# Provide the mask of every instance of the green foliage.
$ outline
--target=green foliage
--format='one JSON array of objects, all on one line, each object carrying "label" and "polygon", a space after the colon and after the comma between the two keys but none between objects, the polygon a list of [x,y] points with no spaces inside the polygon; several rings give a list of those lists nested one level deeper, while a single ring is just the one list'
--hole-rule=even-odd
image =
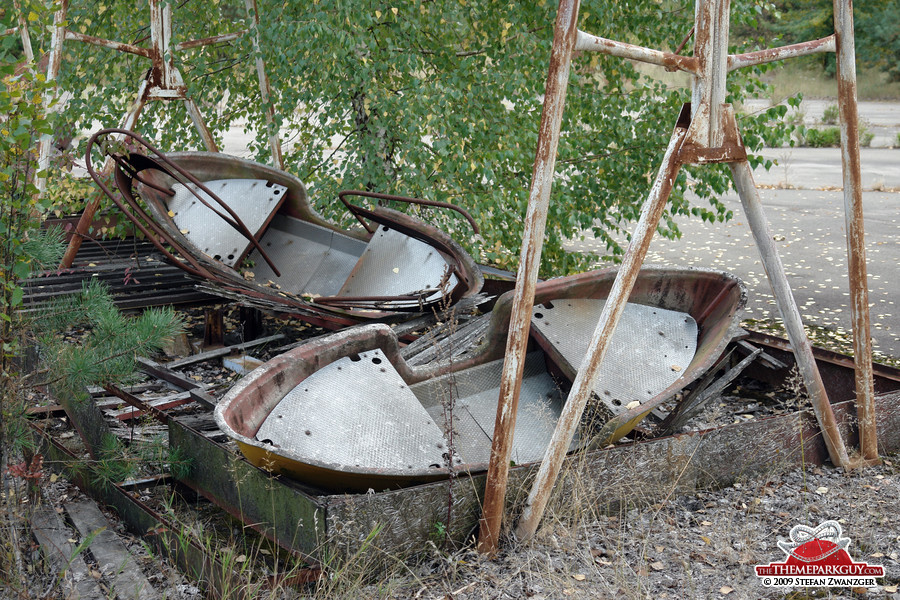
[{"label": "green foliage", "polygon": [[836,147],[840,145],[840,128],[836,127],[827,127],[829,128],[819,129],[811,128],[806,131],[806,144],[811,147]]},{"label": "green foliage", "polygon": [[[41,216],[47,209],[47,202],[39,198],[35,184],[37,173],[37,141],[41,135],[50,132],[50,121],[46,112],[47,99],[53,97],[54,86],[46,81],[44,76],[36,72],[35,65],[23,60],[21,44],[5,36],[0,41],[0,464],[4,464],[4,455],[22,444],[25,438],[21,418],[24,413],[23,397],[17,385],[18,377],[21,330],[18,312],[22,305],[24,292],[20,282],[41,265],[59,259],[53,255],[60,250],[57,234],[38,231]],[[40,21],[47,13],[38,3],[24,2],[27,21],[33,24]],[[0,28],[17,25],[18,14],[6,7],[0,15]]]},{"label": "green foliage", "polygon": [[[421,2],[381,7],[350,0],[299,3],[259,0],[261,46],[272,87],[277,126],[287,133],[286,166],[307,182],[316,208],[332,219],[347,219],[335,200],[338,189],[361,188],[454,202],[473,212],[483,229],[481,239],[473,238],[458,217],[420,208],[428,219],[457,236],[480,261],[511,269],[517,265],[556,9],[554,2],[503,3],[492,0]],[[627,61],[587,54],[577,60],[571,73],[567,110],[544,249],[543,275],[561,274],[584,269],[591,259],[565,253],[563,243],[588,231],[605,241],[611,254],[621,253],[613,237],[636,220],[682,103],[689,100],[689,93],[645,76]],[[228,43],[175,53],[174,61],[217,135],[242,120],[256,136],[250,145],[258,160],[267,160],[265,107],[259,99],[250,37]],[[60,85],[75,93],[66,110],[66,129],[115,125],[127,108],[148,66],[146,59],[69,42]],[[693,5],[649,0],[627,3],[594,0],[583,3],[581,28],[608,37],[671,50],[693,25]],[[660,231],[670,237],[678,235],[673,216],[693,213],[707,220],[722,220],[729,215],[717,198],[729,185],[724,169],[697,169],[679,178]],[[123,2],[72,0],[68,27],[79,33],[132,42],[146,35],[147,13]],[[175,9],[175,42],[235,31],[249,25],[240,0],[223,0],[200,12],[195,0]],[[153,103],[141,120],[141,130],[165,149],[180,150],[201,145],[180,105]],[[784,134],[771,126],[772,113],[741,117],[744,137],[751,149],[782,139]],[[760,91],[761,67],[732,75],[729,85],[730,102]],[[740,3],[733,7],[733,19],[741,24],[756,20],[766,3]],[[692,205],[684,194],[691,185],[701,201]]]},{"label": "green foliage", "polygon": [[193,466],[193,458],[185,455],[183,450],[179,447],[169,451],[168,460],[168,470],[177,480],[185,479],[190,476]]},{"label": "green foliage", "polygon": [[839,119],[839,106],[836,104],[831,104],[826,107],[823,112],[822,123],[828,125],[834,125],[838,123]]},{"label": "green foliage", "polygon": [[133,477],[136,472],[136,463],[129,459],[127,450],[116,436],[110,434],[103,438],[96,462],[91,472],[95,483],[103,487],[114,485]]},{"label": "green foliage", "polygon": [[[126,317],[115,306],[104,283],[93,280],[85,284],[81,293],[63,298],[39,312],[29,325],[41,348],[50,381],[59,394],[76,394],[88,385],[126,382],[135,372],[135,358],[156,352],[181,328],[181,321],[171,308],[152,308],[133,318]],[[76,325],[84,327],[85,331],[77,345],[66,339],[59,332]]]},{"label": "green foliage", "polygon": [[[840,127],[827,127],[823,128],[809,128],[805,130],[804,140],[804,144],[810,147],[839,147],[841,142],[841,131]],[[859,131],[859,142],[862,147],[869,147],[874,137],[874,133],[864,126],[860,124]]]},{"label": "green foliage", "polygon": [[900,0],[872,0],[858,4],[855,17],[857,36],[857,55],[862,64],[877,67],[887,74],[891,81],[900,81],[900,12]]}]

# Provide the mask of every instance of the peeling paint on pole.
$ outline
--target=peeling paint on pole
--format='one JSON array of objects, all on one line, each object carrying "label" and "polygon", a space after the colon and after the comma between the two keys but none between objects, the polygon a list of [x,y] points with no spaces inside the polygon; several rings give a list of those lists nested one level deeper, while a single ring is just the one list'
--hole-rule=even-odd
[{"label": "peeling paint on pole", "polygon": [[520,259],[501,383],[499,400],[478,541],[478,551],[492,555],[497,550],[503,517],[510,455],[532,311],[556,158],[571,62],[576,40],[579,0],[560,0],[554,31],[554,38],[537,147]]},{"label": "peeling paint on pole", "polygon": [[857,410],[860,423],[860,448],[863,460],[869,462],[878,461],[877,435],[875,425],[873,371],[866,256],[861,186],[856,70],[852,0],[834,0],[834,9],[837,64],[838,100],[841,125],[841,148],[848,255],[848,270],[851,299],[851,315],[853,326],[853,339],[856,373]]}]

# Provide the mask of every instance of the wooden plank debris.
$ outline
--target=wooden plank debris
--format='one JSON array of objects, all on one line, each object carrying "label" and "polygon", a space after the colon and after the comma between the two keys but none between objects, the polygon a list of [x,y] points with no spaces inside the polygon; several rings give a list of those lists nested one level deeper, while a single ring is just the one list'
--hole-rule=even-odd
[{"label": "wooden plank debris", "polygon": [[283,340],[285,336],[282,333],[273,335],[242,343],[215,349],[172,361],[165,364],[166,369],[174,369],[229,355],[235,353],[241,352],[247,349],[273,342]]},{"label": "wooden plank debris", "polygon": [[31,520],[32,530],[53,573],[61,573],[60,583],[62,587],[61,596],[67,599],[98,600],[105,598],[96,579],[92,576],[82,556],[76,553],[76,547],[72,540],[73,533],[63,522],[53,506],[43,504],[36,509]]},{"label": "wooden plank debris", "polygon": [[161,598],[160,594],[155,590],[140,569],[130,552],[112,529],[112,525],[93,501],[82,501],[66,504],[66,511],[84,539],[93,536],[88,548],[99,566],[99,570],[111,585],[111,596],[113,592],[120,600],[155,600]]}]

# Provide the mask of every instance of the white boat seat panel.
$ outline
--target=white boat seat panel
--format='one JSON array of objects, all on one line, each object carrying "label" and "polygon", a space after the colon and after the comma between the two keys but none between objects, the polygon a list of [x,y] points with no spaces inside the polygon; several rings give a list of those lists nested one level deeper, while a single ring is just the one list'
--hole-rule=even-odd
[{"label": "white boat seat panel", "polygon": [[418,471],[446,466],[443,455],[448,449],[441,430],[381,351],[376,349],[351,357],[342,358],[320,369],[308,377],[282,399],[267,417],[256,434],[257,440],[272,445],[274,450],[310,463],[324,463],[335,469],[375,469],[393,471]]},{"label": "white boat seat panel", "polygon": [[[223,207],[192,183],[189,187],[176,182],[171,189],[176,194],[167,201],[167,207],[176,226],[193,245],[207,255],[231,267],[235,267],[251,246],[251,242],[236,229],[229,225],[215,212],[198,199],[191,190],[195,190],[208,203],[221,213],[233,219]],[[285,199],[287,187],[258,179],[226,179],[208,181],[203,184],[232,209],[253,235],[257,238]]]},{"label": "white boat seat panel", "polygon": [[[636,401],[642,403],[656,396],[677,380],[692,361],[697,350],[698,330],[696,321],[686,313],[632,303],[627,303],[611,339],[593,390],[604,406],[608,417],[620,414]],[[581,365],[605,304],[605,299],[559,299],[545,305],[534,306],[531,326],[561,355],[563,370],[574,376]]]},{"label": "white boat seat panel", "polygon": [[[464,463],[485,463],[489,461],[498,402],[503,360],[498,360],[411,386],[412,390],[426,407],[429,415],[447,432],[451,405],[454,441],[453,446]],[[542,460],[565,401],[561,391],[546,370],[542,352],[532,352],[526,358],[510,459],[518,465]],[[579,443],[576,435],[572,448]]]},{"label": "white boat seat panel", "polygon": [[252,270],[256,282],[265,285],[270,281],[283,290],[296,295],[327,296],[335,295],[348,277],[366,246],[366,242],[342,234],[318,225],[287,216],[277,215],[259,242],[267,254],[281,270],[281,276],[276,276],[257,250],[252,251],[249,257],[253,264]]},{"label": "white boat seat panel", "polygon": [[[344,297],[395,296],[426,290],[432,290],[423,297],[427,303],[440,298],[442,285],[449,271],[449,266],[441,254],[434,248],[416,239],[384,226],[379,226],[337,296]],[[459,280],[451,273],[442,289],[452,290]],[[406,303],[411,307],[415,307],[417,300]]]}]

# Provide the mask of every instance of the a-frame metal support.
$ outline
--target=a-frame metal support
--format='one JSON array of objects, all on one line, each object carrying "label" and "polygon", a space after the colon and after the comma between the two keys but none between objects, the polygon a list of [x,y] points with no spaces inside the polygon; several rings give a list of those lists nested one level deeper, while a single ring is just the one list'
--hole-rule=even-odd
[{"label": "a-frame metal support", "polygon": [[[852,16],[849,0],[835,0],[835,35],[819,40],[740,55],[727,54],[730,0],[696,0],[693,56],[684,56],[605,39],[576,30],[580,0],[560,0],[518,274],[478,544],[479,551],[491,553],[496,550],[503,517],[509,457],[536,282],[570,67],[575,51],[594,51],[689,72],[693,76],[692,101],[682,109],[658,173],[640,217],[596,329],[534,483],[515,533],[522,540],[534,535],[614,331],[656,229],[680,167],[685,164],[728,163],[793,348],[833,464],[847,468],[878,459],[874,423],[874,399],[862,220]],[[857,368],[857,402],[860,424],[862,456],[851,461],[841,437],[798,310],[769,230],[731,107],[724,102],[727,72],[738,68],[820,52],[838,52],[844,181]]]},{"label": "a-frame metal support", "polygon": [[[55,27],[47,78],[55,80],[60,68],[64,40],[74,40],[148,58],[152,64],[146,78],[140,84],[136,99],[119,124],[120,129],[133,130],[146,103],[151,100],[182,101],[207,150],[218,153],[218,148],[197,104],[190,96],[181,74],[174,63],[174,53],[187,49],[230,41],[251,33],[256,56],[255,61],[262,101],[267,105],[266,119],[269,129],[269,143],[274,167],[281,169],[283,165],[280,137],[274,127],[274,109],[269,102],[271,93],[264,63],[261,57],[258,33],[259,19],[256,0],[243,0],[252,25],[250,29],[207,38],[176,43],[172,43],[172,4],[166,0],[148,0],[150,16],[151,44],[149,48],[94,37],[67,30],[64,26],[69,0],[63,0],[55,17]],[[99,197],[88,203],[77,225],[61,264],[65,269],[71,265],[99,207]],[[49,160],[50,140],[44,139],[40,149],[41,170],[45,169]],[[100,173],[106,175],[111,171],[113,164],[108,160]]]}]

